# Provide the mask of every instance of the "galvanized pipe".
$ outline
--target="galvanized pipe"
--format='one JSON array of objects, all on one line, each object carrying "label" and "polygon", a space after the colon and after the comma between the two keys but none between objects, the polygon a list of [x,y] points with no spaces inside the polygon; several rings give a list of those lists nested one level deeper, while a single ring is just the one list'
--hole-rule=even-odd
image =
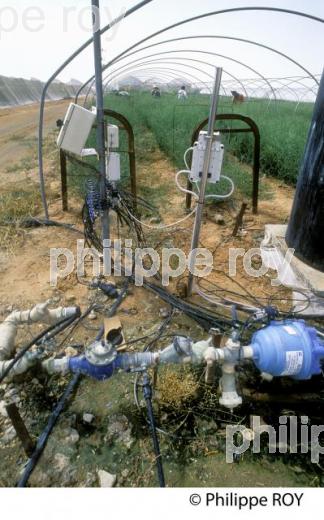
[{"label": "galvanized pipe", "polygon": [[[62,71],[84,50],[93,42],[93,37],[91,37],[67,58],[51,76],[46,82],[43,88],[40,103],[38,138],[38,151],[39,173],[40,190],[41,192],[42,202],[46,220],[48,220],[49,216],[45,185],[43,162],[43,132],[44,118],[45,104],[48,88]],[[121,15],[117,17],[110,23],[100,30],[100,34],[103,34],[125,18],[129,16],[154,0],[143,0],[134,6]]]},{"label": "galvanized pipe", "polygon": [[[206,149],[204,157],[204,162],[200,187],[200,191],[198,199],[191,245],[191,253],[198,247],[202,217],[205,199],[205,195],[212,150],[213,136],[218,104],[222,73],[222,68],[216,68],[216,73],[213,93],[208,123]],[[195,255],[191,255],[189,267],[188,284],[188,296],[190,296],[192,292],[193,280],[193,270],[195,266]]]},{"label": "galvanized pipe", "polygon": [[102,232],[102,240],[109,240],[109,211],[107,206],[106,185],[106,163],[105,140],[105,126],[104,103],[102,77],[102,59],[101,44],[100,21],[99,0],[91,0],[92,4],[93,33],[94,51],[95,76],[96,84],[96,96],[97,118],[97,150],[99,157],[100,185],[101,216]]}]

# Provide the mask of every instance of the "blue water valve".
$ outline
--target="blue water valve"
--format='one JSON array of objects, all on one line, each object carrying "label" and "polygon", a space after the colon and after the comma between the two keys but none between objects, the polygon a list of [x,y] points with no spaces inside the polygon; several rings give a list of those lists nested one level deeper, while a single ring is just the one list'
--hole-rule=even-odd
[{"label": "blue water valve", "polygon": [[319,338],[316,330],[312,327],[307,326],[303,320],[283,320],[281,321],[271,321],[268,326],[255,332],[252,337],[251,346],[253,353],[253,360],[256,366],[261,371],[276,376],[287,376],[299,380],[304,380],[309,379],[314,375],[321,374],[321,359],[324,359],[324,343]]}]

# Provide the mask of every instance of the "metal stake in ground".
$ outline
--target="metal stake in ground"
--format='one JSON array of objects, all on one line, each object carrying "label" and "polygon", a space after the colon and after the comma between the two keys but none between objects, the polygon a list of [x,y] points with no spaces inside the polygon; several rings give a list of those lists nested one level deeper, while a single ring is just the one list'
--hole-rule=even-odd
[{"label": "metal stake in ground", "polygon": [[[214,86],[209,116],[206,140],[206,147],[200,189],[199,198],[197,203],[197,207],[193,232],[191,246],[191,252],[198,247],[203,210],[205,201],[205,196],[212,149],[213,135],[217,111],[222,72],[222,68],[216,68],[216,73]],[[192,293],[193,279],[194,275],[193,275],[196,262],[196,258],[194,254],[191,254],[189,266],[188,287],[187,293],[189,297]]]},{"label": "metal stake in ground", "polygon": [[15,403],[10,403],[5,406],[8,416],[12,423],[13,428],[15,429],[16,433],[20,440],[24,449],[24,450],[28,457],[30,457],[34,450],[35,444],[31,437],[23,420]]},{"label": "metal stake in ground", "polygon": [[102,240],[109,240],[109,213],[107,204],[106,187],[106,168],[105,145],[105,128],[104,107],[104,103],[102,83],[102,59],[101,44],[100,21],[100,15],[99,0],[92,0],[92,14],[93,28],[94,50],[95,75],[96,87],[97,128],[97,149],[99,157],[100,183],[100,199],[102,207],[102,216],[101,220],[102,224]]}]

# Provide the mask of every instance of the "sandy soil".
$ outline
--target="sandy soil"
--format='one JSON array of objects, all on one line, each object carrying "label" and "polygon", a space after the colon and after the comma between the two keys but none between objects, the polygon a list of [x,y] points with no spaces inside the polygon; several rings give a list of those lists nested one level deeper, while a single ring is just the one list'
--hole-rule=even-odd
[{"label": "sandy soil", "polygon": [[[4,306],[11,304],[22,305],[49,297],[56,292],[49,284],[49,251],[51,247],[67,247],[75,252],[78,235],[61,228],[38,228],[22,231],[23,239],[18,248],[13,245],[10,252],[0,264],[0,302]],[[206,213],[207,219],[203,224],[201,236],[201,245],[215,252],[215,263],[217,268],[225,268],[228,257],[228,247],[252,247],[255,235],[261,236],[265,222],[284,223],[288,217],[293,195],[293,189],[275,180],[263,179],[271,193],[270,199],[259,201],[259,214],[253,217],[249,210],[245,216],[246,237],[230,238],[231,232],[241,200],[237,200],[231,205],[220,205],[217,210],[210,208]],[[38,191],[37,163],[28,166],[27,173],[23,162],[35,156],[36,142],[30,143],[29,139],[35,139],[38,122],[38,104],[29,106],[3,110],[0,114],[1,127],[0,134],[0,153],[3,159],[0,168],[0,181],[4,189],[11,189],[12,183],[16,186],[27,181]],[[68,214],[61,211],[60,188],[54,130],[56,119],[63,116],[69,101],[64,101],[47,103],[45,122],[45,135],[49,136],[45,144],[45,167],[47,184],[50,200],[50,215],[54,220],[74,224],[82,232],[82,225],[80,217],[80,202],[70,198],[70,206]],[[168,213],[166,215],[161,207],[161,215],[165,224],[183,218],[184,199],[181,193],[173,187],[169,179],[173,168],[168,159],[159,151],[155,151],[152,160],[156,175],[150,176],[152,185],[158,187],[167,182],[170,186]],[[165,232],[155,231],[150,232],[152,243],[162,241],[162,245],[182,247],[188,254],[193,216],[174,228]],[[65,300],[73,297],[86,303],[86,289],[72,277],[58,285]],[[145,163],[139,166],[139,182],[144,182],[151,171],[152,165]],[[227,225],[223,226],[215,224],[214,217],[216,211],[223,214]],[[5,167],[15,161],[18,165],[15,171],[6,172]],[[253,279],[248,281],[255,286],[256,291],[261,292],[260,280],[256,283]],[[264,278],[264,285],[269,286],[269,280]],[[226,243],[226,247],[218,247]]]},{"label": "sandy soil", "polygon": [[[82,237],[68,230],[55,227],[21,230],[21,239],[7,251],[0,264],[0,312],[3,318],[13,308],[27,308],[34,303],[51,298],[59,304],[79,304],[84,310],[94,296],[85,285],[79,284],[74,274],[59,282],[56,288],[51,287],[49,281],[49,252],[51,247],[68,248],[75,252],[77,239]],[[262,236],[265,222],[284,223],[288,217],[293,195],[292,189],[274,180],[262,179],[273,195],[266,200],[260,200],[259,214],[255,216],[248,210],[244,220],[245,234],[232,238],[231,233],[241,202],[239,196],[230,204],[207,209],[202,229],[201,243],[214,251],[215,267],[225,270],[229,247],[250,247],[258,244]],[[33,159],[35,155],[38,105],[0,111],[0,156],[2,160],[0,168],[0,182],[3,189],[10,190],[17,185],[27,183],[38,191],[37,164],[29,164],[26,172],[23,161]],[[58,156],[54,141],[55,120],[64,115],[68,101],[48,103],[46,119],[45,167],[50,206],[50,217],[57,221],[73,224],[82,232],[81,209],[80,200],[69,198],[69,211],[64,213],[61,209]],[[141,288],[132,288],[120,309],[119,313],[124,327],[126,338],[142,336],[161,322],[161,309],[166,307],[158,298]],[[138,180],[144,183],[150,178],[152,184],[158,188],[163,183],[170,185],[167,216],[161,209],[161,215],[164,223],[170,223],[184,216],[184,198],[173,186],[169,175],[174,170],[168,159],[159,151],[154,151],[151,163],[138,164]],[[181,247],[188,253],[193,219],[191,217],[174,229],[165,232],[157,231],[150,233],[150,242],[171,247]],[[288,468],[280,477],[263,469],[260,464],[252,464],[249,482],[253,485],[275,485],[294,484],[294,476]],[[256,280],[248,279],[240,273],[239,281],[252,292],[264,297],[276,289],[271,288],[269,276]],[[87,401],[81,392],[73,405],[78,413],[87,405],[87,412],[103,391],[106,404],[105,386],[95,385],[96,400],[92,393]],[[73,334],[69,341],[86,341],[94,337],[92,328]],[[210,482],[222,484],[228,480],[217,480],[216,474],[222,461],[217,464],[210,458]],[[240,464],[239,476],[234,479],[232,473],[227,474],[229,484],[244,485]],[[191,333],[190,325],[185,325],[177,318],[175,326],[181,332]],[[220,225],[215,222],[215,211],[224,215],[226,225]],[[229,287],[226,277],[214,274],[212,279],[219,281],[225,286]],[[99,327],[100,316],[95,322],[87,324],[91,327]],[[87,393],[91,387],[91,380],[83,384]],[[11,171],[7,168],[16,163],[20,166]],[[177,291],[178,283],[173,283],[170,289]],[[107,413],[106,409],[97,412],[100,417]],[[41,479],[36,485],[45,485]],[[14,449],[20,449],[17,441]],[[225,464],[223,470],[229,472]],[[205,458],[202,465],[206,468]],[[153,166],[155,175],[151,175]],[[9,482],[14,478],[11,474]],[[196,475],[194,483],[198,482]]]},{"label": "sandy soil", "polygon": [[[8,179],[8,168],[11,174],[15,172],[10,170],[22,160],[35,156],[38,131],[39,107],[38,103],[18,107],[0,109],[0,152],[1,156],[0,167],[0,180],[1,184],[5,183],[9,181],[13,182],[19,180],[19,176],[10,175],[10,179]],[[60,100],[46,103],[44,122],[44,136],[56,129],[56,120],[63,117],[70,102],[69,100]]]}]

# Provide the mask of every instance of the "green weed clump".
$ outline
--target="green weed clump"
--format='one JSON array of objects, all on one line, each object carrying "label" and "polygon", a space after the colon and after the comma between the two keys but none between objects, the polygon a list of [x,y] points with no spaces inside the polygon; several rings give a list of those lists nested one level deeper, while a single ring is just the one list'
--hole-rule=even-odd
[{"label": "green weed clump", "polygon": [[3,191],[0,196],[0,239],[1,249],[5,251],[11,248],[13,244],[20,240],[23,235],[23,230],[19,229],[19,225],[20,221],[27,217],[34,215],[38,211],[40,204],[40,196],[33,188],[28,188],[24,190],[7,191],[7,192]]}]

